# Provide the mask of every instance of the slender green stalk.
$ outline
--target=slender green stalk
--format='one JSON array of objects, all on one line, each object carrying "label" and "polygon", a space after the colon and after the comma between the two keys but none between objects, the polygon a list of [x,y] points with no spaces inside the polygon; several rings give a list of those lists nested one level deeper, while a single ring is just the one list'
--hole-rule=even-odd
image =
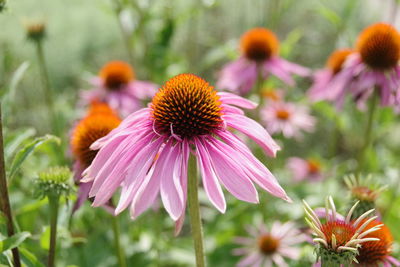
[{"label": "slender green stalk", "polygon": [[50,235],[49,248],[48,263],[48,267],[54,267],[55,265],[56,244],[57,236],[58,211],[59,209],[59,196],[51,196],[53,197],[48,196],[50,211]]},{"label": "slender green stalk", "polygon": [[37,53],[39,64],[40,72],[43,84],[44,94],[45,100],[48,110],[49,114],[51,117],[51,123],[53,128],[53,132],[57,135],[59,135],[59,130],[57,117],[55,111],[53,97],[52,89],[51,88],[50,81],[48,73],[48,69],[46,63],[42,41],[43,40],[39,40],[35,41]]},{"label": "slender green stalk", "polygon": [[115,0],[114,3],[114,9],[115,13],[119,28],[120,28],[121,34],[124,44],[127,54],[130,64],[133,64],[134,62],[134,57],[131,48],[130,36],[129,35],[124,28],[120,18],[121,13],[123,9],[122,4],[117,0]]},{"label": "slender green stalk", "polygon": [[[5,169],[4,154],[2,121],[1,102],[0,103],[0,205],[1,211],[4,215],[6,219],[6,223],[8,236],[14,235],[14,230],[13,221],[10,202],[9,198],[7,182]],[[19,252],[18,248],[12,249],[14,265],[16,267],[20,267],[21,265],[20,259]]]},{"label": "slender green stalk", "polygon": [[121,247],[120,240],[120,228],[119,221],[117,216],[112,216],[112,225],[114,236],[114,240],[115,252],[117,256],[118,262],[118,266],[121,267],[127,267],[125,254],[123,248]]},{"label": "slender green stalk", "polygon": [[365,166],[365,160],[366,154],[372,142],[372,133],[373,123],[376,111],[377,104],[378,100],[377,90],[375,87],[374,92],[372,98],[371,97],[369,108],[367,122],[366,127],[364,132],[365,136],[364,143],[360,151],[359,158],[358,167],[357,171],[360,172]]},{"label": "slender green stalk", "polygon": [[260,64],[258,64],[257,67],[257,78],[255,86],[255,88],[254,88],[256,93],[259,97],[260,100],[258,105],[255,111],[256,112],[255,117],[255,118],[258,122],[260,115],[260,111],[264,103],[264,98],[262,94],[263,87],[264,83],[264,79],[262,73],[262,68]]},{"label": "slender green stalk", "polygon": [[200,207],[198,197],[198,183],[195,159],[193,156],[190,156],[189,163],[188,191],[188,196],[189,212],[191,228],[192,236],[194,243],[196,262],[196,267],[205,267],[205,261],[203,239],[203,235],[202,224],[200,214]]}]

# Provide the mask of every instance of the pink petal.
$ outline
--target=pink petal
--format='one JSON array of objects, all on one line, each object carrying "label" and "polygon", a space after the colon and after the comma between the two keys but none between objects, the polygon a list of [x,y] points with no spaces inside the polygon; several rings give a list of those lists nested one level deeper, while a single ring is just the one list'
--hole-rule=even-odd
[{"label": "pink petal", "polygon": [[242,132],[252,139],[265,150],[266,153],[270,156],[275,157],[277,152],[280,148],[264,128],[260,124],[253,120],[245,116],[237,114],[227,114],[222,117],[226,122],[228,126]]},{"label": "pink petal", "polygon": [[220,99],[223,104],[234,105],[242,108],[251,109],[255,109],[258,105],[258,104],[252,101],[246,99],[237,95],[231,93],[225,92],[219,92],[217,93],[220,97]]}]

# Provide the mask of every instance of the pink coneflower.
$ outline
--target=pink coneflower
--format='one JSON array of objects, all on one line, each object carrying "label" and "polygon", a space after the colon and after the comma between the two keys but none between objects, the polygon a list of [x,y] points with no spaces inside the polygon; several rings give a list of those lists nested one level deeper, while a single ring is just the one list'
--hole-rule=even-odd
[{"label": "pink coneflower", "polygon": [[142,102],[153,97],[158,86],[156,84],[146,81],[135,80],[135,74],[132,67],[129,64],[122,61],[112,61],[103,66],[98,75],[90,81],[95,88],[89,91],[85,91],[82,93],[82,97],[85,104],[90,103],[93,101],[100,101],[108,103],[113,109],[119,112],[122,116],[126,116],[131,113],[138,110],[144,106]]},{"label": "pink coneflower", "polygon": [[244,237],[237,237],[235,242],[246,247],[236,249],[232,252],[236,255],[242,255],[245,257],[236,265],[239,267],[247,267],[245,266],[258,267],[271,266],[274,264],[277,266],[288,266],[284,259],[284,257],[294,260],[298,259],[300,255],[300,249],[294,246],[306,240],[304,235],[297,229],[294,223],[290,222],[285,223],[275,222],[269,231],[267,230],[265,225],[261,224],[258,228],[253,227],[249,227],[248,231],[252,238]]},{"label": "pink coneflower", "polygon": [[317,255],[317,260],[321,259],[322,266],[342,266],[340,265],[349,266],[353,262],[357,262],[356,256],[358,255],[360,247],[367,242],[376,242],[380,240],[375,237],[369,237],[370,234],[379,230],[382,224],[377,224],[370,228],[366,228],[369,223],[378,218],[375,216],[366,219],[370,214],[374,212],[374,209],[368,211],[363,214],[354,220],[352,220],[352,216],[353,212],[357,206],[358,202],[352,207],[346,217],[338,216],[332,197],[328,197],[326,201],[325,216],[325,221],[322,223],[315,211],[311,209],[309,205],[304,200],[303,202],[306,215],[306,221],[316,237],[313,240],[318,246],[316,251]]},{"label": "pink coneflower", "polygon": [[204,80],[192,74],[181,74],[169,80],[161,87],[148,108],[144,108],[132,114],[123,121],[120,126],[105,137],[98,140],[90,147],[99,151],[91,166],[85,171],[86,181],[94,181],[89,196],[95,197],[93,205],[97,206],[105,204],[121,185],[121,196],[115,212],[119,213],[130,205],[131,218],[136,218],[150,206],[160,193],[164,207],[175,222],[184,215],[187,196],[187,177],[188,159],[191,151],[196,157],[205,191],[212,204],[221,212],[225,212],[226,204],[220,183],[233,195],[240,200],[254,203],[258,203],[258,195],[253,183],[257,184],[265,190],[278,197],[290,200],[270,171],[254,157],[248,147],[227,129],[232,128],[242,132],[257,142],[269,156],[275,156],[279,147],[261,125],[244,115],[242,110],[231,105],[246,108],[255,108],[255,103],[229,93],[218,93]]},{"label": "pink coneflower", "polygon": [[338,49],[331,54],[327,61],[325,68],[316,72],[314,76],[314,82],[312,86],[308,92],[310,99],[314,101],[327,100],[331,100],[332,96],[331,95],[332,91],[330,86],[335,85],[335,78],[337,74],[341,71],[348,56],[355,52],[354,50],[350,49]]},{"label": "pink coneflower", "polygon": [[350,55],[342,69],[336,76],[329,87],[330,93],[330,98],[340,107],[343,103],[346,93],[350,93],[359,106],[363,107],[367,99],[376,91],[380,99],[381,105],[386,106],[396,104],[396,95],[400,96],[399,90],[400,82],[400,67],[398,63],[400,58],[400,34],[393,26],[383,23],[378,23],[368,27],[359,35],[356,46],[356,53]]},{"label": "pink coneflower", "polygon": [[74,168],[74,177],[75,181],[79,186],[78,198],[74,206],[74,210],[78,209],[88,197],[88,194],[91,187],[91,183],[81,183],[82,173],[84,169],[85,169],[91,164],[97,153],[97,150],[91,150],[90,147],[96,140],[107,135],[112,130],[120,124],[121,120],[107,104],[98,102],[93,102],[86,117],[79,121],[73,130],[70,141],[71,145],[71,149],[75,159]]},{"label": "pink coneflower", "polygon": [[301,131],[312,132],[314,128],[316,122],[314,117],[309,114],[309,109],[305,106],[297,105],[293,103],[281,102],[269,102],[261,111],[261,118],[268,131],[272,134],[282,133],[286,138],[293,138],[291,137],[299,138],[303,137]]},{"label": "pink coneflower", "polygon": [[293,175],[293,179],[298,182],[306,180],[311,181],[320,181],[323,177],[321,170],[321,162],[315,159],[304,159],[297,157],[292,157],[288,159],[287,167],[291,171]]},{"label": "pink coneflower", "polygon": [[241,38],[241,56],[236,60],[227,64],[222,70],[217,85],[218,88],[225,89],[244,95],[248,94],[255,84],[259,74],[264,80],[271,74],[277,77],[287,84],[293,86],[295,82],[290,75],[295,74],[305,76],[309,74],[308,69],[287,61],[279,57],[279,41],[274,33],[267,29],[263,28],[255,28],[246,32]]}]

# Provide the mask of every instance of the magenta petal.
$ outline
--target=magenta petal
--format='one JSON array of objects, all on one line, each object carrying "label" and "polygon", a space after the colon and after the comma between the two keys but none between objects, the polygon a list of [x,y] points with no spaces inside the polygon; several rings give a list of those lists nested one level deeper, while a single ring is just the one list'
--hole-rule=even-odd
[{"label": "magenta petal", "polygon": [[223,153],[213,146],[212,144],[204,142],[204,144],[208,151],[209,152],[210,160],[217,175],[219,179],[226,189],[234,196],[240,200],[253,203],[258,203],[258,194],[252,182],[238,165],[233,161]]},{"label": "magenta petal", "polygon": [[227,114],[223,115],[223,119],[227,122],[227,126],[231,127],[237,130],[242,132],[248,136],[264,149],[269,156],[275,157],[277,152],[280,148],[264,128],[260,124],[253,120],[245,116],[237,114]]},{"label": "magenta petal", "polygon": [[220,97],[220,99],[223,104],[234,105],[242,108],[251,109],[255,109],[258,105],[258,104],[252,101],[246,99],[237,95],[231,93],[225,92],[219,92],[217,93]]},{"label": "magenta petal", "polygon": [[182,213],[184,209],[184,196],[182,186],[180,180],[180,175],[179,171],[182,163],[182,155],[178,144],[171,148],[170,147],[170,152],[167,158],[165,163],[164,168],[161,179],[161,197],[165,208],[171,217],[174,221],[178,220]]},{"label": "magenta petal", "polygon": [[195,140],[195,143],[197,151],[197,163],[199,167],[202,176],[203,186],[206,193],[208,197],[212,203],[221,213],[225,213],[226,209],[226,204],[224,196],[216,175],[212,167],[210,160],[210,156],[206,149],[199,140]]}]

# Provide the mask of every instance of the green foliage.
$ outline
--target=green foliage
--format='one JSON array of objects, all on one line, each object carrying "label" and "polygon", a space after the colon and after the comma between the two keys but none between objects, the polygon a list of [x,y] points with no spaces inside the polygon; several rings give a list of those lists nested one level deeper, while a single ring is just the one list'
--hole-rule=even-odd
[{"label": "green foliage", "polygon": [[0,238],[2,239],[0,242],[0,253],[2,253],[5,251],[10,250],[14,248],[19,246],[25,239],[31,236],[32,235],[28,232],[21,232],[7,238]]}]

